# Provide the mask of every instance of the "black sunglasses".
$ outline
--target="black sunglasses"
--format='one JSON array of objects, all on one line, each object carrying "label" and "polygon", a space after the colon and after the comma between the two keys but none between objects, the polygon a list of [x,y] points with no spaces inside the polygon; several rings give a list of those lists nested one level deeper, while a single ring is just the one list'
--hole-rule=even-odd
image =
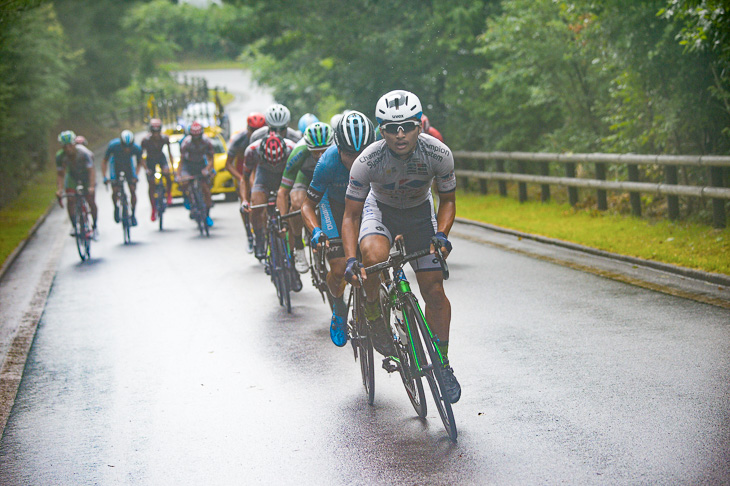
[{"label": "black sunglasses", "polygon": [[389,123],[381,125],[381,130],[386,133],[394,135],[398,133],[399,130],[401,130],[405,133],[409,133],[416,129],[421,123],[412,120],[399,123]]}]

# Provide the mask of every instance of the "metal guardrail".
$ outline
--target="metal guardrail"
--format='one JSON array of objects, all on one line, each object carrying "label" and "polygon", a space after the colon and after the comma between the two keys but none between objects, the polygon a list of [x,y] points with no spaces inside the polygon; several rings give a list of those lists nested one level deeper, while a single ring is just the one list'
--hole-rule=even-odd
[{"label": "metal guardrail", "polygon": [[[525,152],[479,152],[455,151],[454,156],[457,163],[463,160],[496,160],[497,172],[456,169],[457,178],[479,180],[482,194],[487,192],[486,180],[496,180],[500,182],[499,190],[501,195],[506,196],[506,181],[518,182],[519,199],[523,203],[527,198],[526,183],[533,183],[542,185],[542,201],[550,199],[550,185],[567,186],[570,204],[575,205],[578,199],[577,188],[596,189],[599,210],[607,210],[607,191],[629,192],[632,211],[635,215],[641,215],[641,202],[638,193],[650,193],[667,196],[668,205],[668,218],[677,219],[679,215],[679,196],[711,199],[713,207],[713,223],[716,228],[724,228],[726,224],[725,200],[730,200],[730,188],[723,187],[723,168],[730,167],[730,156],[687,156],[620,154],[605,154],[601,153],[583,154],[533,153]],[[677,166],[707,167],[710,174],[710,186],[691,186],[678,184]],[[639,181],[638,165],[658,165],[664,167],[665,183],[648,183]],[[606,181],[606,164],[627,164],[629,181]],[[580,163],[595,163],[596,179],[576,178],[576,166]],[[566,177],[549,176],[548,165],[551,161],[566,164]],[[526,174],[524,162],[540,162],[541,175]],[[517,162],[516,172],[506,172],[504,163],[511,160]]]}]

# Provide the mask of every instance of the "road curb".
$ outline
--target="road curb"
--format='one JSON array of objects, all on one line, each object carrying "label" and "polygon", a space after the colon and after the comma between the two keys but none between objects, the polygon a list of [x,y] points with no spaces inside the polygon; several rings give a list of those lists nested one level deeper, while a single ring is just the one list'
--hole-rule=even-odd
[{"label": "road curb", "polygon": [[55,206],[58,202],[54,201],[49,204],[49,205],[43,214],[36,221],[29,231],[27,237],[20,241],[14,250],[8,256],[0,269],[0,280],[2,280],[17,258],[30,240],[35,234],[40,226],[41,226]]},{"label": "road curb", "polygon": [[456,221],[460,223],[484,228],[493,231],[521,238],[533,240],[541,243],[553,245],[602,257],[651,268],[681,276],[718,285],[730,287],[730,276],[698,270],[650,260],[618,254],[578,244],[552,238],[527,233],[469,219],[457,217]]}]

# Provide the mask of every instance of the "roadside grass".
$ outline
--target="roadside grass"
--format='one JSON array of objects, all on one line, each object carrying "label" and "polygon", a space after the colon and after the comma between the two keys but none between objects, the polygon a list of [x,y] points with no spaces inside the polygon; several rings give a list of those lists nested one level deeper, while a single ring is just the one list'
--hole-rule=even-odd
[{"label": "roadside grass", "polygon": [[521,204],[517,199],[459,191],[457,197],[457,216],[524,232],[571,242],[610,252],[712,272],[730,275],[730,229],[719,230],[701,224],[663,220],[649,220],[615,213],[610,211],[604,212],[588,209],[575,209],[569,205],[552,202],[529,201]]},{"label": "roadside grass", "polygon": [[51,203],[55,200],[56,180],[56,174],[54,170],[50,169],[45,172],[39,174],[27,185],[18,198],[0,210],[0,262],[4,263],[7,258],[23,239],[27,238],[30,230],[35,223],[45,212]]},{"label": "roadside grass", "polygon": [[158,66],[162,69],[168,71],[206,70],[211,69],[243,69],[245,65],[241,62],[228,60],[210,61],[199,59],[184,59],[180,60],[162,63]]}]

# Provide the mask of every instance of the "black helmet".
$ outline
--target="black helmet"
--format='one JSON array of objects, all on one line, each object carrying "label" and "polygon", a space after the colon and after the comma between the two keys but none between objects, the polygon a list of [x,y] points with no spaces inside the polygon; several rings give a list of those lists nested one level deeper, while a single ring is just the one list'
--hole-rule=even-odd
[{"label": "black helmet", "polygon": [[339,149],[355,153],[360,152],[375,140],[375,131],[372,122],[363,114],[353,110],[341,118],[335,130],[335,143]]}]

